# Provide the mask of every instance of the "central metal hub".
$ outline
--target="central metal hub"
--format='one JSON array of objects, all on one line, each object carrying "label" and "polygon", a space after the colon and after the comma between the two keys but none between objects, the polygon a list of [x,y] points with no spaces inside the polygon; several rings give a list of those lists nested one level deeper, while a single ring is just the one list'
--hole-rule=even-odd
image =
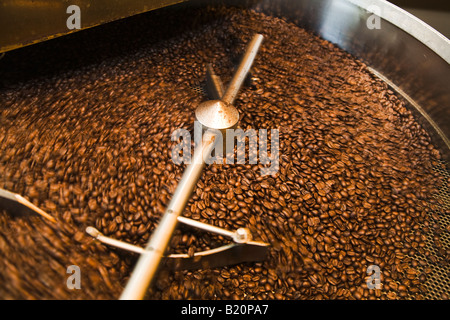
[{"label": "central metal hub", "polygon": [[200,104],[195,111],[195,115],[197,120],[205,127],[209,129],[213,129],[224,130],[234,128],[237,124],[239,120],[239,113],[237,109],[232,105],[225,102],[221,100],[211,100]]}]

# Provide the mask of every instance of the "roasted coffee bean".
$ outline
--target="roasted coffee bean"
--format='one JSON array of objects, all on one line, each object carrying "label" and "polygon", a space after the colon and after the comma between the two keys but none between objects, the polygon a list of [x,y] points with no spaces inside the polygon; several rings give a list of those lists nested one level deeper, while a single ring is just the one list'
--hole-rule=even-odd
[{"label": "roasted coffee bean", "polygon": [[[185,167],[171,162],[171,151],[176,144],[170,137],[176,128],[192,129],[195,107],[207,98],[192,87],[203,81],[206,63],[213,63],[217,73],[230,79],[235,66],[233,54],[239,54],[255,32],[263,33],[265,39],[253,66],[254,85],[242,87],[236,103],[241,115],[240,127],[247,129],[279,129],[279,170],[272,175],[260,176],[261,164],[207,165],[182,215],[231,230],[247,226],[255,239],[267,242],[271,245],[267,261],[210,269],[161,272],[147,296],[156,299],[388,299],[428,297],[424,283],[430,278],[436,265],[447,262],[449,253],[440,237],[446,229],[439,225],[440,208],[433,198],[441,181],[431,168],[439,166],[440,155],[403,100],[370,73],[366,65],[335,46],[285,20],[254,11],[218,6],[180,12],[172,10],[150,12],[123,23],[100,26],[97,36],[95,30],[72,35],[85,44],[86,52],[74,51],[71,39],[62,37],[47,45],[24,48],[23,53],[11,54],[0,60],[2,83],[0,90],[0,187],[21,193],[56,217],[59,223],[55,226],[38,218],[16,218],[7,213],[0,213],[0,297],[34,299],[117,298],[134,267],[134,255],[100,244],[85,234],[86,227],[92,225],[107,235],[144,247],[168,204]],[[224,237],[181,226],[175,231],[170,248],[171,252],[192,254],[229,243]],[[83,290],[68,290],[64,286],[67,266],[76,264],[82,269]],[[362,281],[371,279],[366,270],[371,264],[380,267],[383,290],[368,289]],[[43,61],[28,68],[26,61]],[[429,249],[429,240],[436,250]]]}]

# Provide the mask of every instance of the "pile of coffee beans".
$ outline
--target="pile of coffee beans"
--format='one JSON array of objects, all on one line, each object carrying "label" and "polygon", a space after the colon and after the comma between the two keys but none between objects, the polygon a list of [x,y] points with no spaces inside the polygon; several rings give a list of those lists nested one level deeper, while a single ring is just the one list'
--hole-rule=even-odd
[{"label": "pile of coffee beans", "polygon": [[[86,226],[94,226],[106,235],[144,247],[171,197],[186,166],[173,164],[171,133],[178,128],[193,129],[195,107],[207,98],[194,88],[204,82],[207,63],[211,63],[226,84],[233,74],[236,59],[256,32],[266,37],[252,69],[253,83],[241,90],[235,104],[241,115],[240,127],[244,129],[278,129],[280,133],[280,163],[278,172],[267,176],[260,176],[261,165],[210,165],[206,167],[183,216],[232,230],[241,227],[249,227],[254,239],[270,243],[270,251],[266,261],[202,270],[161,271],[146,297],[153,299],[377,299],[422,298],[426,292],[427,269],[420,273],[418,267],[431,261],[414,258],[418,254],[431,258],[425,249],[427,241],[433,241],[443,264],[448,264],[450,252],[435,239],[428,239],[423,228],[433,228],[428,215],[438,208],[434,195],[441,182],[432,168],[439,165],[440,154],[405,105],[383,82],[372,75],[364,64],[332,44],[284,20],[253,11],[223,7],[210,7],[199,9],[162,9],[8,53],[0,63],[0,187],[21,194],[57,219],[56,225],[37,216],[20,217],[2,210],[0,217],[0,297],[10,299],[114,299],[119,297],[137,260],[137,255],[100,244],[85,233]],[[229,243],[223,237],[180,226],[173,235],[170,251],[189,254]],[[381,290],[367,288],[368,267],[374,265],[380,269]],[[81,289],[67,288],[68,266],[80,267]]]}]

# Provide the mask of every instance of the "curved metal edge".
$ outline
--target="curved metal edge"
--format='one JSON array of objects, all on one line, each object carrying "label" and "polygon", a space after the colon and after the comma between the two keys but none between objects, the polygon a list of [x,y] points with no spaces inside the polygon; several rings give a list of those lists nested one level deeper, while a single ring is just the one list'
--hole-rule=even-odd
[{"label": "curved metal edge", "polygon": [[450,64],[450,40],[429,25],[410,13],[395,5],[385,0],[345,0],[367,11],[370,11],[370,7],[375,6],[379,7],[381,9],[378,13],[380,17],[398,27],[412,36],[428,47],[447,62]]},{"label": "curved metal edge", "polygon": [[421,106],[398,86],[382,74],[376,70],[368,66],[369,71],[386,83],[390,87],[399,94],[413,106],[421,115],[425,119],[426,119],[431,126],[441,138],[450,151],[450,141],[441,129],[436,123]]}]

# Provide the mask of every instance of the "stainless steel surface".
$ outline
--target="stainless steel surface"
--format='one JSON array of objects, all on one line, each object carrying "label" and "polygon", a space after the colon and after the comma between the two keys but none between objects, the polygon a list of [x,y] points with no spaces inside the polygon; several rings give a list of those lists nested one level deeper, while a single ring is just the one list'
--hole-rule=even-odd
[{"label": "stainless steel surface", "polygon": [[411,8],[409,3],[404,6],[399,6],[406,11],[410,13],[414,16],[418,18],[432,27],[447,38],[450,38],[450,8],[447,10],[427,9],[423,9],[412,7]]},{"label": "stainless steel surface", "polygon": [[239,118],[239,112],[233,105],[227,104],[220,100],[211,100],[200,104],[195,111],[196,118],[202,125],[208,129],[214,129],[223,130],[227,129],[232,128],[238,124]]},{"label": "stainless steel surface", "polygon": [[263,36],[260,34],[256,34],[248,45],[241,62],[239,66],[232,79],[228,85],[224,95],[221,100],[227,104],[233,105],[234,101],[236,98],[237,94],[241,87],[251,67],[256,56],[260,46],[263,40]]},{"label": "stainless steel surface", "polygon": [[123,292],[120,298],[122,300],[134,300],[143,298],[148,287],[156,272],[178,222],[178,218],[184,209],[197,182],[200,177],[205,164],[205,159],[210,156],[212,150],[214,145],[214,136],[205,134],[203,139],[202,148],[195,151],[191,164],[188,165],[167,208],[165,213],[151,237],[145,249],[145,252],[141,255]]},{"label": "stainless steel surface", "polygon": [[231,231],[211,225],[198,221],[184,217],[181,216],[177,218],[179,222],[189,226],[203,230],[209,232],[225,236],[225,237],[234,238],[235,232]]},{"label": "stainless steel surface", "polygon": [[10,212],[15,215],[37,214],[52,222],[56,222],[55,218],[36,206],[20,195],[0,188],[0,209],[4,209]]},{"label": "stainless steel surface", "polygon": [[136,253],[140,254],[144,253],[145,250],[143,248],[121,241],[106,236],[101,233],[100,231],[93,227],[88,227],[87,226],[86,231],[89,235],[93,237],[99,241],[105,244],[119,248]]},{"label": "stainless steel surface", "polygon": [[450,44],[450,40],[427,24],[410,13],[402,9],[387,1],[371,0],[347,0],[350,2],[366,10],[370,10],[371,7],[375,6],[379,8],[376,13],[385,20],[395,25],[419,40],[444,59],[448,63],[450,63],[450,52],[449,48]]},{"label": "stainless steel surface", "polygon": [[24,46],[53,38],[77,31],[68,29],[66,22],[70,15],[66,12],[68,5],[76,5],[80,7],[81,15],[81,30],[144,12],[183,2],[187,0],[129,0],[125,1],[115,0],[98,0],[94,1],[84,0],[47,0],[31,1],[9,0],[2,0],[0,4],[0,53],[19,48]]},{"label": "stainless steel surface", "polygon": [[246,243],[251,241],[252,237],[252,236],[249,229],[245,228],[239,228],[234,232],[233,239],[236,243]]}]

